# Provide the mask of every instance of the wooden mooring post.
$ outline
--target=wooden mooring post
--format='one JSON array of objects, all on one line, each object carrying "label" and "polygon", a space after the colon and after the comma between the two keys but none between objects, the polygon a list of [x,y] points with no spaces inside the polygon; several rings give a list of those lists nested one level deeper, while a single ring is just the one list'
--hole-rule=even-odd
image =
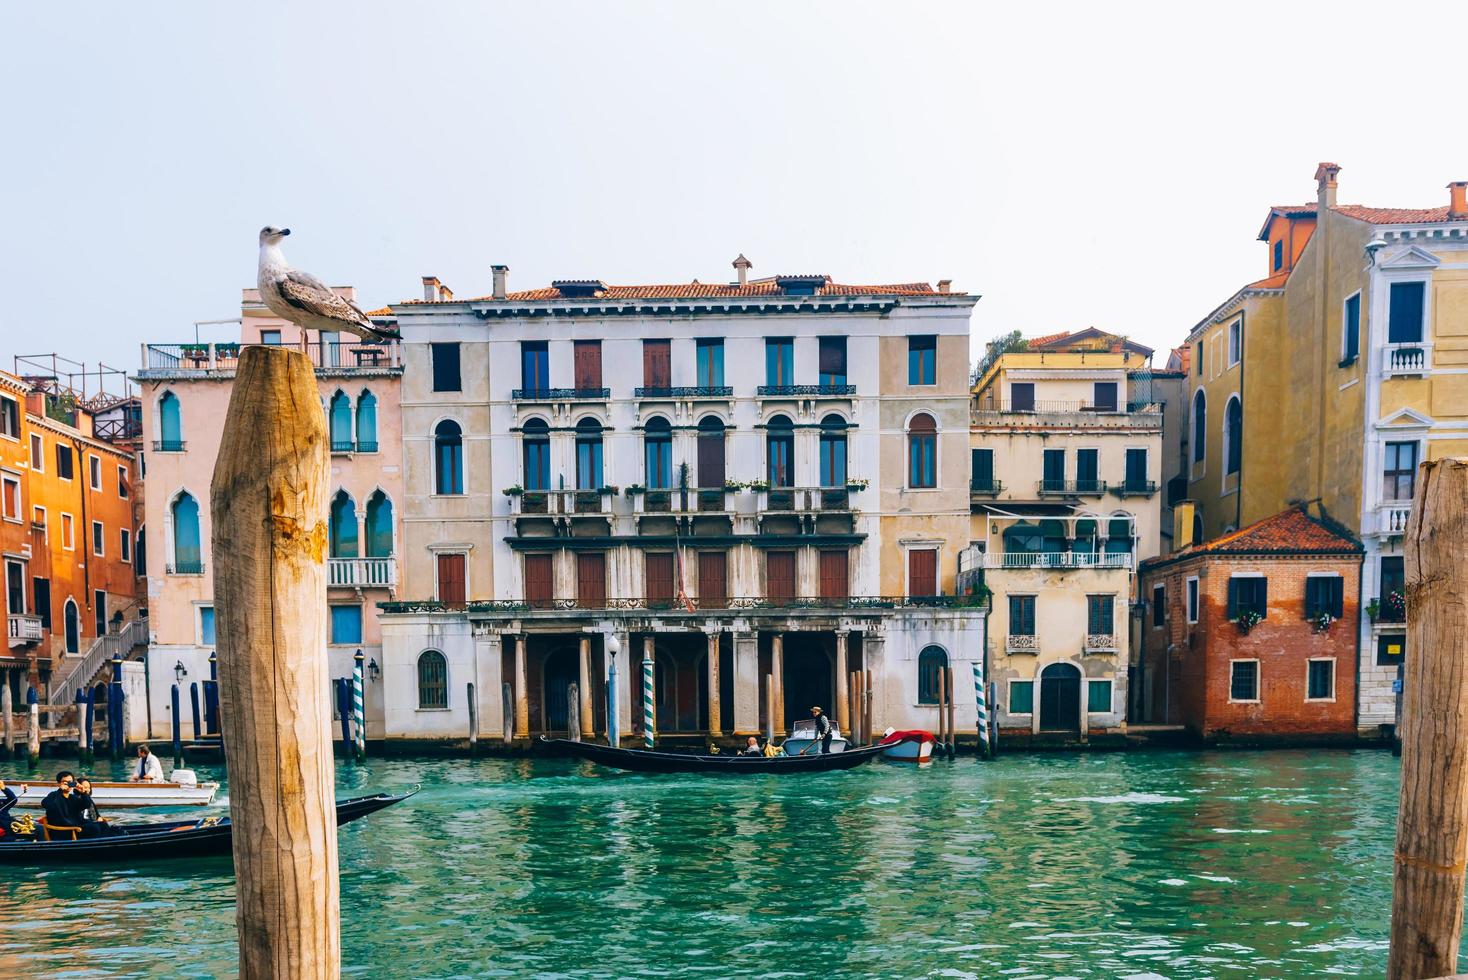
[{"label": "wooden mooring post", "polygon": [[1401,797],[1396,840],[1393,902],[1387,975],[1390,980],[1414,980],[1455,974],[1464,908],[1464,873],[1468,847],[1468,567],[1461,559],[1468,545],[1468,457],[1425,462],[1418,471],[1417,492],[1405,536],[1408,657],[1405,662],[1402,719]]},{"label": "wooden mooring post", "polygon": [[957,693],[957,687],[952,666],[944,666],[944,671],[946,679],[947,701],[946,708],[947,712],[946,727],[948,737],[947,754],[950,760],[954,759],[956,754],[956,712],[955,708]]},{"label": "wooden mooring post", "polygon": [[239,971],[242,978],[339,978],[341,957],[338,865],[326,655],[327,431],[311,363],[304,353],[282,347],[248,346],[241,353],[214,472],[211,495],[218,660],[223,738],[229,777],[239,941]]},{"label": "wooden mooring post", "polygon": [[39,704],[34,700],[29,705],[28,728],[28,766],[31,771],[38,769],[41,744],[40,729]]}]

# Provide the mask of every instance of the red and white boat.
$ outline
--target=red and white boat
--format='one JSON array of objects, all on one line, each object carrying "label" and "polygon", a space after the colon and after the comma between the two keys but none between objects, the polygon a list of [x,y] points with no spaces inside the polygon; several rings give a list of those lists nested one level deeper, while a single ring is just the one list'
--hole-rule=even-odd
[{"label": "red and white boat", "polygon": [[885,747],[883,757],[892,760],[919,763],[931,762],[931,756],[936,739],[933,733],[922,730],[898,731],[888,728],[880,744]]}]

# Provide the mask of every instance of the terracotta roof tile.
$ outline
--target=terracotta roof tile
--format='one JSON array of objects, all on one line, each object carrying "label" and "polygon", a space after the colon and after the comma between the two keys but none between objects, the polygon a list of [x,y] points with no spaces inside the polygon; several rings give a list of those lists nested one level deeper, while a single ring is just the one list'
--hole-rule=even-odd
[{"label": "terracotta roof tile", "polygon": [[390,307],[384,307],[371,311],[367,311],[365,315],[371,318],[388,318],[394,316]]},{"label": "terracotta roof tile", "polygon": [[1099,338],[1105,340],[1109,351],[1115,353],[1128,349],[1144,353],[1149,356],[1153,353],[1151,349],[1118,335],[1111,334],[1094,327],[1089,327],[1082,330],[1048,335],[1027,340],[1027,350],[1037,350],[1063,349],[1070,342],[1083,338]]},{"label": "terracotta roof tile", "polygon": [[[506,300],[516,302],[550,301],[569,298],[604,300],[757,298],[789,295],[774,280],[753,280],[744,285],[691,282],[687,283],[619,286],[612,285],[590,297],[566,297],[554,286],[507,293]],[[960,292],[940,294],[929,283],[913,283],[866,285],[837,284],[829,280],[815,290],[816,296],[852,296],[875,295],[912,296],[967,295]],[[493,295],[458,300],[452,302],[478,302],[493,301]],[[406,300],[402,305],[422,305],[424,300]]]},{"label": "terracotta roof tile", "polygon": [[1358,205],[1337,205],[1333,210],[1346,216],[1374,224],[1438,223],[1451,220],[1456,221],[1468,221],[1468,216],[1449,217],[1448,206],[1420,209],[1366,207]]},{"label": "terracotta roof tile", "polygon": [[1361,546],[1348,530],[1328,519],[1318,519],[1309,515],[1301,507],[1294,507],[1231,533],[1143,563],[1144,568],[1203,555],[1254,554],[1267,553],[1290,554],[1356,554],[1361,552]]},{"label": "terracotta roof tile", "polygon": [[1274,289],[1283,288],[1290,275],[1290,270],[1283,270],[1263,279],[1248,284],[1244,289]]}]

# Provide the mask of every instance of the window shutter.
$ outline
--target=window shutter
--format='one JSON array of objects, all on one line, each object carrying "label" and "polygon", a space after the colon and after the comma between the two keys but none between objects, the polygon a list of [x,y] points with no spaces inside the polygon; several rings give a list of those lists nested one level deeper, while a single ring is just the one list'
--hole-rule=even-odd
[{"label": "window shutter", "polygon": [[605,580],[605,556],[599,553],[583,553],[577,555],[578,585],[578,603],[585,608],[599,608],[604,606],[606,593]]},{"label": "window shutter", "polygon": [[597,389],[602,387],[601,345],[599,341],[576,341],[574,347],[575,387],[579,389]]},{"label": "window shutter", "polygon": [[645,577],[646,597],[649,605],[671,606],[674,595],[674,559],[672,553],[650,553],[645,555]]},{"label": "window shutter", "polygon": [[772,599],[792,599],[795,595],[795,553],[787,551],[772,551],[766,553],[767,579],[767,596]]},{"label": "window shutter", "polygon": [[1329,605],[1332,616],[1339,620],[1343,615],[1343,590],[1344,579],[1340,577],[1328,579],[1330,600]]},{"label": "window shutter", "polygon": [[938,594],[937,579],[937,551],[929,549],[909,551],[909,586],[908,595],[913,596],[932,596]]},{"label": "window shutter", "polygon": [[439,601],[449,606],[462,606],[466,600],[465,579],[465,556],[461,554],[440,554],[437,559],[439,584]]},{"label": "window shutter", "polygon": [[698,589],[700,604],[703,608],[722,608],[727,602],[727,560],[724,552],[699,552],[698,557]]},{"label": "window shutter", "polygon": [[547,554],[525,555],[526,601],[534,608],[548,607],[553,599],[553,585],[552,556]]},{"label": "window shutter", "polygon": [[1255,608],[1261,617],[1267,615],[1267,578],[1259,578],[1254,581],[1257,582],[1254,594],[1255,602]]},{"label": "window shutter", "polygon": [[849,570],[848,551],[820,551],[819,563],[820,597],[826,599],[839,599],[848,597],[849,587]]},{"label": "window shutter", "polygon": [[1237,618],[1239,610],[1239,595],[1241,580],[1231,578],[1228,585],[1227,602],[1227,619],[1233,619]]},{"label": "window shutter", "polygon": [[644,383],[645,387],[664,388],[670,386],[670,340],[643,340],[644,362]]}]

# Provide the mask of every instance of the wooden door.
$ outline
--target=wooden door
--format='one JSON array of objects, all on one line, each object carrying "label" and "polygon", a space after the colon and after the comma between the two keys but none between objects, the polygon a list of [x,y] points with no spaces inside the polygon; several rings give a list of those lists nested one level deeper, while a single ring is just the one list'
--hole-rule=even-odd
[{"label": "wooden door", "polygon": [[849,553],[844,550],[820,551],[819,558],[819,576],[820,596],[824,599],[843,599],[849,596]]},{"label": "wooden door", "polygon": [[534,608],[547,608],[554,598],[553,573],[553,556],[548,554],[528,554],[524,556],[525,570],[525,599]]},{"label": "wooden door", "polygon": [[1080,706],[1081,676],[1078,668],[1071,664],[1057,663],[1044,668],[1041,679],[1040,706],[1040,730],[1045,731],[1057,731],[1080,732]]},{"label": "wooden door", "polygon": [[938,570],[937,565],[938,551],[934,549],[909,550],[909,571],[908,596],[932,596],[938,594]]},{"label": "wooden door", "polygon": [[772,599],[793,599],[796,594],[796,559],[794,551],[768,551],[766,555],[767,577],[767,596]]},{"label": "wooden door", "polygon": [[438,584],[438,600],[451,607],[463,606],[466,600],[466,555],[459,553],[454,554],[441,554],[437,556]]},{"label": "wooden door", "polygon": [[725,552],[699,552],[698,557],[698,580],[699,602],[701,608],[723,608],[727,603],[728,596],[727,577],[727,557]]},{"label": "wooden door", "polygon": [[725,433],[721,428],[716,430],[700,430],[697,441],[697,487],[707,489],[723,489],[726,477],[725,452]]},{"label": "wooden door", "polygon": [[670,340],[643,340],[644,362],[644,386],[651,388],[666,388],[671,386]]},{"label": "wooden door", "polygon": [[647,553],[645,557],[646,597],[649,607],[670,607],[674,597],[674,556],[670,553]]},{"label": "wooden door", "polygon": [[606,580],[605,557],[603,553],[583,553],[577,555],[578,589],[578,604],[584,608],[604,608],[606,603]]},{"label": "wooden door", "polygon": [[581,390],[602,388],[601,342],[593,341],[575,341],[573,346],[574,360],[574,375],[575,387]]}]

